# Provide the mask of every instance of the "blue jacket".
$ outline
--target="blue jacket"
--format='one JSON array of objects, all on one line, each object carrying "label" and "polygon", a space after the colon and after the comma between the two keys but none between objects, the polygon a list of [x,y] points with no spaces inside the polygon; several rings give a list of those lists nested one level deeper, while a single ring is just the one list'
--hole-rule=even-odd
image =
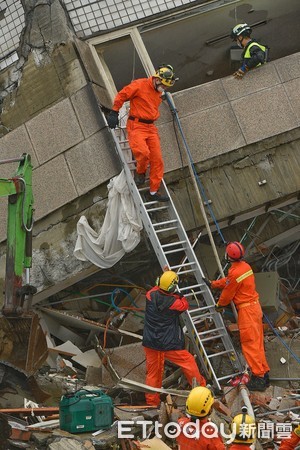
[{"label": "blue jacket", "polygon": [[168,293],[156,286],[146,293],[146,307],[144,328],[143,335],[143,346],[156,350],[163,351],[176,350],[180,350],[184,349],[184,335],[181,327],[179,318],[181,313],[188,309],[188,303],[185,298],[178,294]]}]

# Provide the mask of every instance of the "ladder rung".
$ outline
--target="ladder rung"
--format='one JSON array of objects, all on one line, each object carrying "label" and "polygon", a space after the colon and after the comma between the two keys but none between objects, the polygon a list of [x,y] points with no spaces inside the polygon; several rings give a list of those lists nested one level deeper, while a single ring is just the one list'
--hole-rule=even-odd
[{"label": "ladder rung", "polygon": [[224,337],[223,333],[222,335],[217,335],[201,339],[201,342],[206,342],[208,341],[217,339],[222,338]]},{"label": "ladder rung", "polygon": [[233,378],[234,377],[239,374],[241,373],[237,371],[237,372],[230,374],[227,375],[222,377],[221,377],[216,378],[220,381]]},{"label": "ladder rung", "polygon": [[170,254],[178,252],[185,251],[185,249],[183,248],[179,248],[181,249],[177,249],[163,252],[166,254],[164,255],[169,254]]},{"label": "ladder rung", "polygon": [[155,234],[161,233],[167,231],[175,230],[178,228],[176,227],[167,227],[169,228],[165,228],[158,230],[154,231],[157,233]]},{"label": "ladder rung", "polygon": [[167,225],[172,223],[176,223],[178,222],[177,219],[173,219],[175,220],[170,220],[162,222],[158,222],[154,224],[153,223],[153,227],[164,225]]},{"label": "ladder rung", "polygon": [[130,142],[127,140],[123,140],[119,139],[119,144],[122,144]]},{"label": "ladder rung", "polygon": [[214,314],[209,313],[206,313],[204,314],[192,317],[191,315],[191,321],[192,319],[193,323],[196,323],[197,320],[197,323],[199,323],[205,319],[210,317],[211,319],[213,315]]},{"label": "ladder rung", "polygon": [[[159,207],[147,209],[147,212],[152,212],[160,210],[165,210],[169,208],[166,206],[162,206],[164,207]],[[144,204],[145,206],[148,205],[155,203],[153,202],[149,202],[151,203],[146,203]]]},{"label": "ladder rung", "polygon": [[180,275],[187,273],[194,273],[194,270],[192,269],[187,269],[189,270],[181,271],[180,270]]},{"label": "ladder rung", "polygon": [[199,294],[203,294],[205,292],[203,291],[199,290],[201,291],[196,291],[184,294],[185,297],[194,296]]},{"label": "ladder rung", "polygon": [[149,187],[144,187],[137,189],[140,191],[138,192],[149,191]]},{"label": "ladder rung", "polygon": [[225,350],[221,352],[216,353],[209,355],[207,355],[207,359],[208,357],[209,359],[214,357],[219,356],[224,354],[233,353],[233,349],[228,349],[230,350]]},{"label": "ladder rung", "polygon": [[197,285],[193,285],[186,287],[184,287],[180,288],[180,291],[190,290],[190,289],[202,286],[201,284],[195,284]]},{"label": "ladder rung", "polygon": [[201,336],[206,335],[210,333],[222,330],[224,330],[224,328],[223,327],[219,327],[217,328],[211,329],[206,331],[200,332],[199,331],[198,336]]},{"label": "ladder rung", "polygon": [[[209,317],[205,317],[204,319],[200,318],[193,321],[194,326],[197,330],[197,328],[199,325],[202,326],[204,325],[204,320],[209,319],[207,318],[211,318],[211,316],[207,316]],[[197,332],[198,334],[198,329]]]},{"label": "ladder rung", "polygon": [[190,265],[194,265],[197,263],[195,262],[189,262],[187,263],[186,263],[178,265],[170,266],[170,268],[171,270],[184,267]]},{"label": "ladder rung", "polygon": [[186,244],[186,241],[178,241],[176,242],[175,242],[167,244],[162,245],[162,248],[166,248],[171,247],[175,245],[182,244]]},{"label": "ladder rung", "polygon": [[192,314],[194,313],[203,311],[211,309],[215,307],[215,305],[213,304],[211,305],[210,305],[203,307],[196,308],[192,310],[189,310],[189,313]]}]

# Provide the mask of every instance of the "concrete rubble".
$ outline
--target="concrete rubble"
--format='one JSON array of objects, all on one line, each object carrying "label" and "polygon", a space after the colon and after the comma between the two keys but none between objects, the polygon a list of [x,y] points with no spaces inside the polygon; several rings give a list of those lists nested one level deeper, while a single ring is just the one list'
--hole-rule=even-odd
[{"label": "concrete rubble", "polygon": [[[159,449],[176,448],[176,443],[164,431],[167,424],[184,413],[186,397],[190,391],[180,370],[166,363],[163,387],[160,391],[162,403],[159,409],[146,406],[144,394],[150,390],[144,383],[145,375],[145,360],[141,342],[143,323],[142,312],[145,300],[144,292],[135,288],[122,297],[115,308],[99,313],[95,309],[92,321],[84,310],[73,312],[69,305],[67,309],[41,308],[41,320],[45,322],[48,333],[49,356],[45,365],[39,372],[36,378],[41,389],[50,395],[43,405],[27,400],[26,407],[21,407],[23,400],[19,392],[20,407],[5,409],[0,410],[1,448],[17,448],[63,450],[69,449]],[[259,429],[264,430],[255,445],[255,449],[277,449],[281,439],[288,436],[292,426],[300,421],[300,393],[299,362],[291,356],[299,354],[300,344],[299,320],[297,309],[289,308],[289,314],[285,321],[280,317],[280,326],[265,326],[265,346],[271,369],[270,375],[271,385],[265,392],[251,392],[249,396]],[[100,390],[113,400],[113,422],[110,426],[83,433],[66,431],[60,428],[60,401],[62,395],[72,399],[78,391],[92,393]],[[227,428],[233,416],[241,412],[242,402],[238,388],[228,383],[221,392],[215,390],[215,401],[212,418],[217,425],[224,424]],[[240,345],[235,325],[224,314],[225,322],[235,344]],[[131,421],[130,437],[120,435],[119,424],[125,421]],[[54,336],[64,334],[63,327],[70,327],[74,339],[62,341]],[[155,420],[163,427],[159,438],[154,428]],[[273,428],[275,434],[269,437],[267,431]],[[141,421],[149,421],[145,429],[141,425]],[[51,318],[47,322],[47,317],[56,317],[55,327]],[[61,316],[61,331],[59,326]]]}]

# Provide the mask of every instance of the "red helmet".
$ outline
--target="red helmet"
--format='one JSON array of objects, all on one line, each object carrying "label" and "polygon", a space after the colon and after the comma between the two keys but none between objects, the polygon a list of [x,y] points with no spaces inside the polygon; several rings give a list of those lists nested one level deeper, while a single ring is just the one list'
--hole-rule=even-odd
[{"label": "red helmet", "polygon": [[231,242],[227,245],[226,250],[226,256],[233,260],[238,260],[242,259],[245,253],[245,249],[244,249],[243,245],[236,241],[235,242]]}]

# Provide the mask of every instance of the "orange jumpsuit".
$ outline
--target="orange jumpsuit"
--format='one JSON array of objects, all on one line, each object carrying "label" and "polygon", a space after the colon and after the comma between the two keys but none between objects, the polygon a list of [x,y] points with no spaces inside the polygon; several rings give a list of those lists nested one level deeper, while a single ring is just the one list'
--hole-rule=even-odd
[{"label": "orange jumpsuit", "polygon": [[228,448],[231,450],[251,450],[250,443],[249,445],[247,444],[234,443]]},{"label": "orange jumpsuit", "polygon": [[211,282],[211,288],[222,289],[222,292],[218,302],[219,306],[227,306],[232,300],[236,307],[238,312],[238,325],[240,333],[240,339],[243,354],[254,376],[263,377],[270,369],[265,356],[262,316],[262,310],[259,301],[259,296],[256,290],[254,275],[250,265],[244,261],[232,262],[227,277]]},{"label": "orange jumpsuit", "polygon": [[[159,107],[162,101],[161,92],[156,91],[153,85],[153,77],[136,79],[125,87],[116,95],[113,106],[113,110],[119,111],[125,101],[130,101],[130,108],[129,115],[133,120],[128,119],[127,124],[127,129],[129,144],[134,155],[137,164],[136,171],[139,174],[145,173],[150,164],[150,192],[157,192],[163,177],[164,169],[160,141],[157,128],[153,122],[159,118]],[[142,123],[138,119],[152,121],[152,123]]]},{"label": "orange jumpsuit", "polygon": [[[182,431],[176,439],[178,446],[178,450],[225,450],[226,448],[221,437],[222,436],[213,437],[209,437],[210,431],[212,435],[216,432],[214,427],[209,428],[208,426],[205,426],[205,436],[201,432],[201,428],[204,424],[209,423],[208,419],[204,419],[200,420],[200,434],[199,438],[187,437],[185,433],[188,433],[188,427],[185,428],[185,432]],[[182,429],[186,424],[191,422],[191,419],[185,417],[178,419],[178,423]],[[193,426],[191,429],[191,434],[195,433]]]},{"label": "orange jumpsuit", "polygon": [[300,433],[299,435],[297,434],[293,431],[290,438],[282,440],[280,445],[279,450],[294,450],[299,444],[300,446]]}]

